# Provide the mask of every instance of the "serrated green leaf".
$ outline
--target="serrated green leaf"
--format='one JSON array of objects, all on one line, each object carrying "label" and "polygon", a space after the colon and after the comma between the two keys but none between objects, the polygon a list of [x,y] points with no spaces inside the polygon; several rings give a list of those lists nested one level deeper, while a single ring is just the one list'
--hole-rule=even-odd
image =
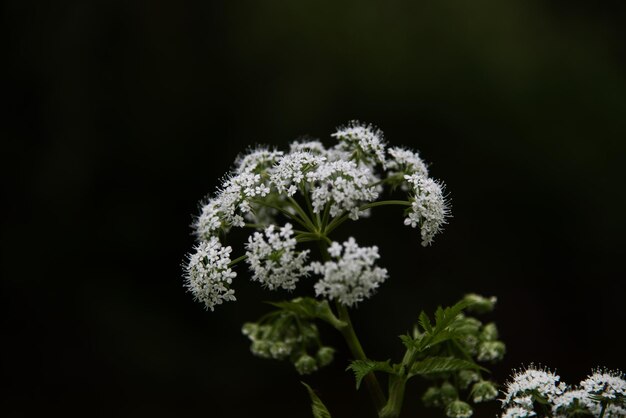
[{"label": "serrated green leaf", "polygon": [[331,415],[326,407],[321,400],[315,393],[311,387],[307,383],[301,382],[306,388],[308,392],[311,399],[312,405],[312,412],[314,418],[331,418]]},{"label": "serrated green leaf", "polygon": [[400,335],[399,337],[406,348],[409,349],[415,346],[415,341],[411,336],[404,334],[406,335]]},{"label": "serrated green leaf", "polygon": [[363,378],[370,373],[376,371],[381,371],[393,374],[395,373],[393,367],[389,364],[390,360],[383,361],[377,361],[366,359],[368,360],[355,360],[348,366],[346,370],[351,370],[354,372],[356,381],[356,387],[358,391]]},{"label": "serrated green leaf", "polygon": [[466,301],[461,301],[454,305],[454,306],[443,309],[438,307],[436,314],[436,322],[433,334],[440,332],[446,329],[463,310],[473,303]]},{"label": "serrated green leaf", "polygon": [[419,316],[418,321],[419,323],[426,332],[431,333],[433,329],[429,318],[427,314],[423,311],[422,311]]},{"label": "serrated green leaf", "polygon": [[453,372],[463,370],[486,370],[473,362],[451,357],[431,357],[414,363],[411,368],[409,373],[409,377],[417,375],[424,376],[441,373]]}]

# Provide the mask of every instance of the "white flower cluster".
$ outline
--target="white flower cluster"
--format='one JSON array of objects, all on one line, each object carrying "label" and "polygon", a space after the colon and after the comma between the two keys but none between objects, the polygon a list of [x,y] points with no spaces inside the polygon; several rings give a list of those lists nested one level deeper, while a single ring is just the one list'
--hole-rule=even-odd
[{"label": "white flower cluster", "polygon": [[[507,383],[507,387],[503,401],[503,405],[507,407],[519,407],[527,409],[529,411],[533,411],[533,396],[538,396],[548,402],[552,402],[556,397],[562,394],[565,388],[565,384],[559,384],[560,377],[550,371],[536,368],[532,365],[525,370],[515,373],[512,380]],[[505,413],[511,413],[511,411],[506,411]]]},{"label": "white flower cluster", "polygon": [[348,211],[350,218],[355,220],[359,218],[359,205],[365,202],[371,202],[379,196],[375,186],[370,186],[371,180],[367,169],[359,167],[352,161],[335,161],[322,164],[314,171],[308,173],[307,178],[310,182],[316,184],[311,193],[311,198],[314,212],[318,213],[322,211],[326,205],[330,205],[330,215],[334,217]]},{"label": "white flower cluster", "polygon": [[[250,227],[258,230],[247,240],[246,253],[253,279],[270,289],[294,289],[299,278],[306,275],[313,268],[307,265],[308,251],[296,251],[297,241],[328,240],[328,234],[348,218],[355,220],[368,215],[386,184],[393,189],[399,185],[408,193],[408,199],[398,204],[410,204],[404,224],[420,228],[423,246],[430,244],[445,222],[448,212],[441,185],[428,177],[427,167],[416,152],[400,147],[388,148],[380,131],[372,126],[353,121],[331,134],[339,142],[328,149],[318,140],[293,141],[288,152],[259,147],[237,157],[232,169],[216,192],[203,202],[200,213],[193,223],[194,233],[199,243],[195,251],[227,251],[219,254],[230,256],[231,247],[222,247],[218,237],[234,227]],[[360,248],[352,240],[340,245],[335,243],[334,251],[345,247],[344,255],[337,253],[334,273],[330,265],[316,264],[320,273],[323,267],[325,278],[316,285],[317,293],[352,305],[369,296],[387,276],[386,270],[372,266],[378,255],[376,247]],[[225,300],[234,300],[233,292],[224,277],[235,274],[211,263],[204,265],[193,257],[195,265],[188,264],[186,273],[188,288],[199,289],[199,283],[205,283],[203,290],[196,292],[209,308]],[[278,229],[277,216],[282,215],[306,229],[295,234],[290,223]],[[346,276],[353,273],[356,277],[350,281]],[[382,203],[397,204],[396,200]]]},{"label": "white flower cluster", "polygon": [[185,287],[192,292],[196,300],[203,302],[208,309],[214,310],[214,306],[221,304],[225,301],[235,301],[234,291],[230,287],[232,280],[237,275],[229,268],[231,248],[222,246],[217,238],[213,237],[207,241],[202,241],[194,248],[195,252],[191,254],[185,267]]},{"label": "white flower cluster", "polygon": [[352,236],[342,245],[334,241],[327,251],[335,261],[326,261],[325,263],[313,262],[311,266],[313,272],[323,276],[314,286],[317,296],[324,296],[329,299],[338,301],[347,306],[352,306],[371,296],[382,282],[388,278],[387,270],[374,265],[379,256],[378,247],[359,247]]},{"label": "white flower cluster", "polygon": [[408,175],[417,174],[423,177],[428,177],[428,170],[426,165],[420,157],[418,153],[401,147],[393,147],[388,149],[388,152],[392,158],[387,161],[387,168],[390,175]]},{"label": "white flower cluster", "polygon": [[305,179],[309,180],[307,176],[308,172],[317,168],[325,161],[325,157],[318,156],[306,151],[304,152],[293,152],[281,158],[272,171],[271,176],[271,183],[275,186],[279,193],[285,193],[289,196],[293,196],[298,191],[298,187]]},{"label": "white flower cluster", "polygon": [[338,149],[353,153],[357,161],[363,161],[368,162],[373,161],[385,166],[385,143],[382,132],[371,125],[366,125],[356,121],[351,121],[345,126],[340,128],[330,136],[339,139]]},{"label": "white flower cluster", "polygon": [[617,398],[626,396],[626,382],[620,372],[614,371],[602,370],[598,369],[591,375],[581,382],[580,385],[587,393],[608,400],[612,400]]},{"label": "white flower cluster", "polygon": [[598,417],[602,414],[603,404],[605,405],[604,417],[626,417],[626,410],[623,406],[626,401],[626,382],[622,373],[618,371],[597,370],[581,382],[578,387],[568,387],[564,382],[558,383],[560,377],[548,371],[537,369],[531,366],[523,372],[516,373],[512,381],[507,384],[503,405],[506,409],[501,418],[519,418],[535,416],[535,402],[539,397],[539,402],[547,405],[551,408],[552,416],[556,418],[567,418],[572,412],[587,414]]},{"label": "white flower cluster", "polygon": [[293,236],[293,230],[292,225],[288,223],[278,231],[274,225],[268,226],[263,233],[257,232],[250,236],[246,248],[247,261],[253,274],[252,280],[258,281],[271,290],[281,288],[292,291],[300,277],[306,276],[309,268],[306,264],[309,249],[301,252],[296,251],[296,240]]},{"label": "white flower cluster", "polygon": [[434,237],[442,228],[446,221],[449,211],[443,192],[441,185],[434,180],[417,174],[405,176],[406,181],[412,184],[412,191],[411,208],[404,223],[415,227],[419,225],[422,239],[422,245],[426,246],[431,244]]}]

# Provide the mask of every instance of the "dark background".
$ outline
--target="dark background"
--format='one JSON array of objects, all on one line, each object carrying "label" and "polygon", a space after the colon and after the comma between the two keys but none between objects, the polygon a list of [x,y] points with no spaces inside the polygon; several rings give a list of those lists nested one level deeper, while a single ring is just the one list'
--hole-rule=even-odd
[{"label": "dark background", "polygon": [[[446,182],[455,215],[431,248],[420,248],[418,232],[402,226],[401,213],[385,207],[353,232],[362,243],[377,243],[392,278],[353,315],[369,356],[382,359],[402,354],[397,335],[406,331],[422,308],[430,311],[473,290],[500,298],[494,318],[509,349],[504,363],[494,368],[493,378],[503,383],[512,368],[535,361],[557,368],[566,382],[577,383],[593,366],[624,367],[624,273],[626,125],[624,2],[479,0],[443,2],[294,2],[8,1],[3,8],[8,78],[4,78],[5,118],[2,128],[3,212],[1,223],[2,339],[3,416],[132,416],[281,417],[310,416],[308,397],[291,365],[253,358],[239,329],[244,321],[254,319],[267,309],[260,301],[278,296],[249,283],[242,268],[235,286],[239,300],[208,313],[183,290],[180,264],[193,243],[189,226],[199,200],[214,189],[238,153],[257,142],[282,146],[306,133],[327,142],[334,127],[354,118],[378,124],[391,144],[415,147],[431,165],[431,175]],[[348,360],[343,348],[334,365],[305,380],[315,387],[336,417],[373,416],[365,389],[355,393],[351,376],[343,371]],[[423,384],[411,383],[406,396],[405,417],[418,415]],[[476,416],[493,416],[498,405],[478,409]],[[341,341],[324,328],[326,338],[341,347]],[[429,409],[419,416],[443,416]]]}]

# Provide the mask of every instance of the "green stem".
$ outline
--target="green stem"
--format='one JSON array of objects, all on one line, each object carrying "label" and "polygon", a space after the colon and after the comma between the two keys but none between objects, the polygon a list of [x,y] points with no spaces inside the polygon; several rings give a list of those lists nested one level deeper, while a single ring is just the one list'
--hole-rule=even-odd
[{"label": "green stem", "polygon": [[605,414],[607,406],[607,402],[606,401],[602,401],[602,407],[601,412],[599,418],[603,418]]},{"label": "green stem", "polygon": [[366,204],[360,207],[359,210],[362,211],[371,208],[381,206],[391,205],[412,206],[411,202],[403,200],[388,200],[384,201],[379,201]]},{"label": "green stem", "polygon": [[[337,302],[336,307],[339,314],[339,319],[348,325],[340,329],[340,331],[346,342],[353,356],[357,360],[367,360],[367,358],[355,332],[346,306]],[[371,372],[365,376],[364,380],[369,391],[377,411],[381,411],[386,402],[385,396],[382,390],[377,378],[373,372]]]},{"label": "green stem", "polygon": [[404,376],[390,376],[389,391],[389,397],[387,402],[379,412],[379,418],[395,418],[399,417],[403,403],[407,378]]},{"label": "green stem", "polygon": [[298,203],[292,197],[288,197],[288,201],[292,204],[292,206],[306,225],[307,230],[308,229],[312,232],[316,232],[316,227],[309,217],[308,217],[306,213]]},{"label": "green stem", "polygon": [[228,265],[229,268],[246,259],[247,259],[247,255],[243,255],[231,261]]},{"label": "green stem", "polygon": [[[342,327],[335,327],[343,336],[355,360],[368,360],[354,329],[347,307],[336,301],[336,308],[339,316],[339,320],[342,321]],[[382,390],[377,378],[372,371],[364,379],[377,411],[380,411],[386,402],[385,396]],[[331,258],[327,250],[328,244],[320,240],[319,246],[323,261],[329,261]]]},{"label": "green stem", "polygon": [[309,225],[308,225],[302,220],[286,210],[276,205],[273,205],[260,200],[255,199],[253,202],[262,205],[275,209],[282,213],[283,215],[292,220],[298,223],[302,226],[308,230],[310,229]]}]

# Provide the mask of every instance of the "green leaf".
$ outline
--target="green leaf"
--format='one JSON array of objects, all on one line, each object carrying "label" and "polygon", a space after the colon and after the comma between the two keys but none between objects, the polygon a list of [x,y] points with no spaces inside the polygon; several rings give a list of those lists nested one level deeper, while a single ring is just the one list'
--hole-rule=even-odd
[{"label": "green leaf", "polygon": [[370,373],[376,371],[383,371],[391,374],[395,374],[393,367],[389,364],[390,360],[386,360],[385,362],[371,360],[367,359],[368,360],[355,360],[348,366],[346,370],[351,370],[354,372],[356,381],[356,388],[359,389],[361,383],[363,378]]},{"label": "green leaf", "polygon": [[406,335],[400,335],[399,337],[404,345],[407,349],[413,348],[415,345],[415,341],[411,336],[404,334]]},{"label": "green leaf", "polygon": [[316,299],[308,297],[299,297],[290,301],[272,302],[265,302],[271,305],[289,312],[291,312],[302,318],[309,319],[320,319],[328,323],[337,329],[341,329],[347,326],[345,322],[338,319],[332,311],[327,300],[317,301]]},{"label": "green leaf", "polygon": [[427,314],[423,311],[422,311],[419,316],[418,322],[426,332],[431,333],[433,329],[429,318]]},{"label": "green leaf", "polygon": [[416,375],[425,376],[441,373],[452,372],[463,370],[485,370],[485,369],[472,362],[452,357],[431,357],[414,363],[411,368],[409,374],[409,378]]},{"label": "green leaf", "polygon": [[467,307],[473,303],[465,300],[458,303],[451,307],[445,308],[445,310],[440,307],[437,310],[436,315],[436,324],[433,333],[435,334],[442,331],[447,328],[462,311]]},{"label": "green leaf", "polygon": [[308,392],[311,399],[312,405],[312,412],[314,418],[332,418],[331,415],[326,407],[320,399],[309,385],[303,382],[301,382],[306,388]]}]

